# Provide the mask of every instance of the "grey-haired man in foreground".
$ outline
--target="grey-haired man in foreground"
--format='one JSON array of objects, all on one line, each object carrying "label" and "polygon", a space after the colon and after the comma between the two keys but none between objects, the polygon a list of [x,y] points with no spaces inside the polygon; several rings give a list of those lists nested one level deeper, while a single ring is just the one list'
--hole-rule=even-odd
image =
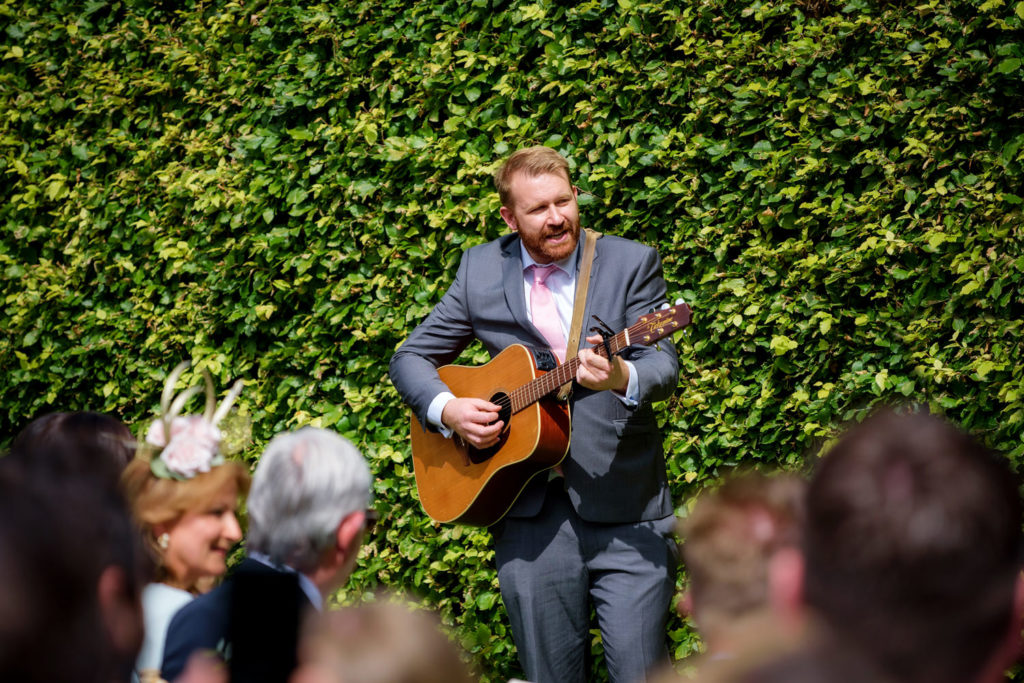
[{"label": "grey-haired man in foreground", "polygon": [[195,599],[176,614],[169,627],[161,673],[166,680],[173,680],[181,673],[190,655],[197,650],[217,650],[228,660],[232,682],[286,680],[296,664],[296,646],[300,623],[306,613],[322,609],[324,599],[343,585],[351,574],[367,527],[373,523],[373,512],[369,510],[371,476],[364,458],[350,442],[332,432],[312,427],[276,436],[262,454],[247,501],[249,524],[246,558],[221,587]]}]

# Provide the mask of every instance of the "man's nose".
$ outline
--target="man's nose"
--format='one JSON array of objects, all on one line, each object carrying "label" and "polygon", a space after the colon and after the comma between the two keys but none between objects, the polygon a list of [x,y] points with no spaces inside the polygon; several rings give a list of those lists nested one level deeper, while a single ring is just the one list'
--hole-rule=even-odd
[{"label": "man's nose", "polygon": [[549,225],[553,225],[557,226],[562,224],[564,221],[564,216],[559,212],[557,207],[552,206],[548,209],[547,216],[547,222]]}]

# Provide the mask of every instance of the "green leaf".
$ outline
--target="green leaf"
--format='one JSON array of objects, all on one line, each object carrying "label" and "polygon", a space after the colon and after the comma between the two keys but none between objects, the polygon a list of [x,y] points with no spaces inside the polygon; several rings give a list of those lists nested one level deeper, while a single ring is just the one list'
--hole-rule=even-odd
[{"label": "green leaf", "polygon": [[880,390],[884,390],[886,388],[888,381],[888,370],[882,370],[874,375],[874,383]]},{"label": "green leaf", "polygon": [[997,367],[997,364],[991,361],[982,361],[975,366],[975,373],[979,380],[984,381],[987,377],[989,373]]},{"label": "green leaf", "polygon": [[798,347],[798,344],[786,336],[779,335],[773,337],[768,347],[778,356],[781,356]]},{"label": "green leaf", "polygon": [[1000,74],[1008,74],[1019,70],[1022,62],[1021,58],[1011,58],[1002,60],[995,68],[994,71]]},{"label": "green leaf", "polygon": [[477,596],[476,603],[477,608],[483,610],[491,610],[499,600],[499,594],[492,592],[486,592]]}]

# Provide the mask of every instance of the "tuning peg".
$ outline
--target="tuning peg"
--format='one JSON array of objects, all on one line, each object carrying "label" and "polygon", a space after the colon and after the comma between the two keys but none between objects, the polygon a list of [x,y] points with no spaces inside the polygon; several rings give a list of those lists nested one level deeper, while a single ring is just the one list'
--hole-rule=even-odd
[{"label": "tuning peg", "polygon": [[677,306],[685,304],[685,301],[681,298],[677,298],[675,302],[676,307]]},{"label": "tuning peg", "polygon": [[665,310],[670,308],[670,305],[666,302],[661,305],[660,310]]}]

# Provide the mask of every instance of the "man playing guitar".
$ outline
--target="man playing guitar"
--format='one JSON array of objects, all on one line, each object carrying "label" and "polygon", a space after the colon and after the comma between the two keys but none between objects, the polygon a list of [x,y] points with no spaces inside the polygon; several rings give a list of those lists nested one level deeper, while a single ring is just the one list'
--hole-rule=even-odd
[{"label": "man playing guitar", "polygon": [[[678,358],[669,342],[659,346],[629,345],[614,355],[580,347],[570,402],[572,431],[568,454],[548,476],[533,476],[505,515],[492,529],[501,591],[526,677],[537,683],[586,682],[590,605],[595,607],[612,682],[643,681],[647,671],[667,658],[665,627],[676,567],[673,508],[666,478],[662,442],[651,404],[669,397],[678,383]],[[428,317],[417,327],[391,360],[390,377],[424,430],[458,438],[478,451],[498,444],[506,427],[501,405],[481,396],[456,396],[440,378],[437,368],[453,361],[473,339],[479,339],[493,357],[516,343],[564,361],[582,253],[576,188],[570,182],[567,160],[550,148],[534,147],[516,151],[495,174],[502,217],[513,233],[465,252],[453,283]],[[607,236],[596,241],[584,319],[601,318],[613,329],[620,329],[664,305],[666,290],[657,251],[633,241]],[[601,336],[591,336],[590,344],[602,342]]]}]

